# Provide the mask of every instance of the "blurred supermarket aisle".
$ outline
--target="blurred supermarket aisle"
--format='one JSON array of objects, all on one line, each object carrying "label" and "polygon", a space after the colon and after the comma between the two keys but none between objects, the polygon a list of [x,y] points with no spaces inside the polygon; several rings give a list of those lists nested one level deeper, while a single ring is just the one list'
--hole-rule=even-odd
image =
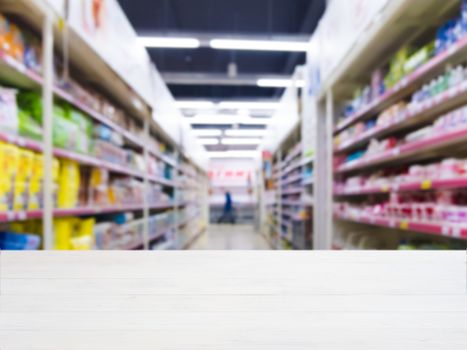
[{"label": "blurred supermarket aisle", "polygon": [[206,233],[192,246],[191,250],[265,250],[270,248],[265,240],[260,233],[255,232],[253,226],[247,225],[210,225]]}]

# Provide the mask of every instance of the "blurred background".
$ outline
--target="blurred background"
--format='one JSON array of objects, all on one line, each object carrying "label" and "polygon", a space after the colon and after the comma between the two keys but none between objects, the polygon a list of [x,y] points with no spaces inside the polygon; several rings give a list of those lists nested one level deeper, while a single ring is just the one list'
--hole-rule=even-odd
[{"label": "blurred background", "polygon": [[0,0],[0,249],[90,250],[257,249],[300,250],[323,249],[467,249],[467,0],[294,0],[217,1],[207,0]]}]

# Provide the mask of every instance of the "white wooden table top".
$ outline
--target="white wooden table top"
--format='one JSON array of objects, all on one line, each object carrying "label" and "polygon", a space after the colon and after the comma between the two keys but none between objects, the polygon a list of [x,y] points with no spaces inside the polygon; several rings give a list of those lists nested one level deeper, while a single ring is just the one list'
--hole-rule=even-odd
[{"label": "white wooden table top", "polygon": [[1,252],[0,350],[109,350],[132,349],[208,350],[345,349],[432,349],[467,350],[467,336],[466,252],[214,252],[37,252],[25,253]]}]

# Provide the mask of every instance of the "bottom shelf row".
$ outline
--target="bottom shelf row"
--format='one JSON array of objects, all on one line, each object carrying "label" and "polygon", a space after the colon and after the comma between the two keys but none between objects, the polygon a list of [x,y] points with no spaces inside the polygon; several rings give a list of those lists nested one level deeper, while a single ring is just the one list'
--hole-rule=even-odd
[{"label": "bottom shelf row", "polygon": [[[142,249],[144,245],[144,231],[147,223],[149,235],[149,245],[151,249],[179,249],[186,245],[186,240],[191,239],[192,231],[201,227],[200,212],[187,209],[178,212],[172,211],[166,211],[150,216],[146,224],[145,219],[129,212],[125,213],[105,214],[98,217],[81,218],[75,217],[68,217],[56,218],[53,223],[54,235],[54,249],[61,250],[125,250]],[[3,223],[0,227],[0,249],[7,250],[36,250],[42,248],[42,222],[38,220],[26,220],[28,221]]]}]

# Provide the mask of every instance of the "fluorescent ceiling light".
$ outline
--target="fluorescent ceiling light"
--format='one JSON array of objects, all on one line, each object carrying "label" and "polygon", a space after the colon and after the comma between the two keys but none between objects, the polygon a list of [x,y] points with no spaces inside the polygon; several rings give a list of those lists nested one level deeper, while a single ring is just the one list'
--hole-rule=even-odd
[{"label": "fluorescent ceiling light", "polygon": [[247,115],[218,114],[210,115],[206,115],[198,114],[193,117],[185,119],[191,124],[218,125],[230,125],[234,124],[249,125],[266,125],[270,123],[271,119],[261,118],[253,118]]},{"label": "fluorescent ceiling light", "polygon": [[141,45],[150,48],[199,48],[201,44],[199,39],[193,38],[188,38],[166,37],[143,36],[137,38]]},{"label": "fluorescent ceiling light", "polygon": [[207,109],[214,108],[215,106],[214,102],[210,101],[196,100],[180,100],[175,102],[175,104],[178,108],[183,109]]},{"label": "fluorescent ceiling light", "polygon": [[202,137],[210,136],[212,137],[217,136],[221,136],[222,135],[222,131],[218,129],[192,129],[192,131],[195,136]]},{"label": "fluorescent ceiling light", "polygon": [[266,79],[258,79],[257,84],[260,87],[280,87],[278,88],[285,87],[290,87],[294,85],[298,87],[304,87],[305,83],[303,80],[295,80],[295,81],[291,79],[268,79],[264,78]]},{"label": "fluorescent ceiling light", "polygon": [[271,124],[272,119],[268,118],[253,118],[249,117],[251,118],[246,118],[239,124],[248,125],[259,125],[257,126],[263,125],[267,125]]},{"label": "fluorescent ceiling light", "polygon": [[203,145],[215,145],[219,144],[219,139],[215,138],[200,138],[196,140]]},{"label": "fluorescent ceiling light", "polygon": [[225,135],[227,136],[238,137],[258,137],[265,136],[267,132],[267,130],[263,129],[257,129],[259,130],[251,129],[230,129],[225,131]]},{"label": "fluorescent ceiling light", "polygon": [[252,101],[223,101],[218,104],[219,109],[242,109],[255,110],[253,109],[260,110],[272,110],[277,109],[277,108],[279,104],[278,102],[266,102],[260,101],[256,102]]},{"label": "fluorescent ceiling light", "polygon": [[221,142],[224,145],[256,145],[261,143],[262,139],[260,138],[223,138]]},{"label": "fluorescent ceiling light", "polygon": [[209,158],[258,158],[261,154],[260,152],[256,151],[234,151],[230,150],[232,151],[227,151],[221,152],[217,151],[215,152],[208,152],[207,154]]},{"label": "fluorescent ceiling light", "polygon": [[181,109],[232,109],[239,110],[237,109],[252,110],[274,110],[278,108],[279,102],[259,101],[224,101],[217,103],[207,100],[179,100],[175,102],[177,107]]},{"label": "fluorescent ceiling light", "polygon": [[211,39],[210,44],[211,48],[217,49],[232,50],[240,50],[263,51],[295,52],[304,52],[308,51],[309,46],[309,42],[274,41],[276,40],[251,40],[229,39]]},{"label": "fluorescent ceiling light", "polygon": [[246,117],[243,115],[234,115],[218,114],[208,115],[198,114],[191,118],[185,119],[191,124],[199,124],[218,125],[239,124]]}]

